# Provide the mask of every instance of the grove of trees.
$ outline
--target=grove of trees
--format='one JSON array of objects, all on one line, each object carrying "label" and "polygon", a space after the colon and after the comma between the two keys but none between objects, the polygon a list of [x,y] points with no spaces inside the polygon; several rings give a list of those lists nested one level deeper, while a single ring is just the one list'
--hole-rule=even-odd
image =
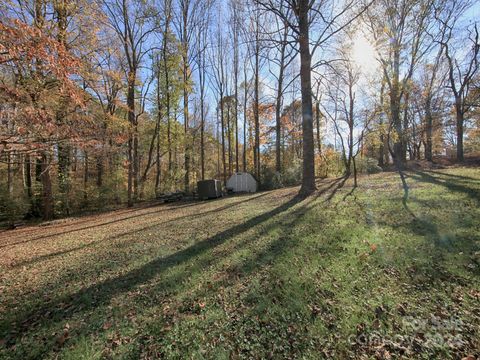
[{"label": "grove of trees", "polygon": [[256,177],[262,188],[301,184],[300,192],[306,196],[315,190],[315,177],[376,171],[394,165],[402,167],[408,160],[434,161],[437,156],[448,156],[460,162],[480,150],[480,92],[478,6],[473,0],[222,0],[24,0],[20,1],[0,0],[0,221],[33,218],[49,219],[125,203],[129,205],[176,190],[192,193],[198,180],[212,178],[226,180],[233,172],[248,171]]}]

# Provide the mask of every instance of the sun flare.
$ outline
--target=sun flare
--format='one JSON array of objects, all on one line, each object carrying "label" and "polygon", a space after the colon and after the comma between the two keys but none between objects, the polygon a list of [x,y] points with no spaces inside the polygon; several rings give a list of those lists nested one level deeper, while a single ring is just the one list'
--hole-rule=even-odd
[{"label": "sun flare", "polygon": [[366,37],[362,32],[358,32],[354,40],[352,52],[352,58],[356,65],[360,67],[365,75],[373,74],[378,68],[378,62],[376,58],[376,52],[374,47],[372,43]]}]

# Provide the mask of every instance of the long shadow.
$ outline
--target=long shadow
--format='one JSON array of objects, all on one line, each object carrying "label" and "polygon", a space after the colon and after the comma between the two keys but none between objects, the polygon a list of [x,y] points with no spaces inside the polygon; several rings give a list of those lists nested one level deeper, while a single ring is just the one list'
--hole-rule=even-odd
[{"label": "long shadow", "polygon": [[467,186],[461,184],[457,182],[453,182],[450,180],[445,179],[443,181],[425,172],[419,171],[413,171],[410,173],[410,177],[419,181],[431,183],[437,185],[443,186],[452,191],[462,193],[467,195],[471,198],[476,200],[480,200],[480,191]]},{"label": "long shadow", "polygon": [[178,221],[189,219],[191,220],[203,217],[209,214],[221,212],[231,208],[268,195],[268,193],[263,193],[263,194],[249,198],[245,200],[232,203],[219,208],[212,209],[204,212],[181,216],[164,221],[154,223],[138,229],[138,228],[117,234],[113,234],[105,238],[87,243],[73,248],[39,256],[35,258],[16,263],[10,268],[17,268],[34,264],[51,259],[55,257],[64,255],[89,248],[103,242],[118,238],[125,237],[133,234],[151,229],[161,225],[166,225]]},{"label": "long shadow", "polygon": [[459,179],[465,181],[467,181],[480,182],[480,179],[478,178],[471,177],[467,176],[452,174],[440,171],[439,172],[438,170],[433,172],[427,171],[423,171],[426,173],[430,173],[437,174],[442,176],[454,178]]},{"label": "long shadow", "polygon": [[[291,231],[294,225],[298,223],[302,216],[306,214],[310,210],[308,206],[313,203],[319,198],[337,185],[343,178],[337,178],[337,179],[325,181],[325,180],[316,185],[323,186],[326,182],[326,186],[318,188],[316,192],[310,196],[304,197],[302,195],[298,195],[298,199],[304,199],[301,207],[299,207],[290,213],[286,223],[281,223],[277,222],[273,223],[270,227],[264,228],[258,236],[261,236],[269,231],[271,227],[275,226],[279,226],[285,229],[285,234]],[[283,245],[279,244],[277,245],[271,245],[277,250]],[[263,253],[259,253],[259,254],[256,258],[260,259]],[[243,243],[239,243],[237,247],[244,245]],[[279,243],[283,240],[279,239]],[[250,263],[254,263],[251,260]],[[281,238],[283,239],[283,235]]]},{"label": "long shadow", "polygon": [[[24,324],[31,324],[38,320],[54,318],[57,323],[69,318],[76,313],[75,308],[80,305],[82,312],[86,312],[109,302],[112,298],[121,293],[126,292],[139,285],[148,281],[171,268],[182,264],[193,259],[262,223],[286,211],[304,199],[297,196],[287,202],[271,210],[230,228],[204,240],[196,243],[182,250],[167,256],[155,259],[144,265],[121,276],[103,281],[85,288],[71,295],[62,296],[50,302],[45,303],[33,310],[19,315],[9,327],[14,331],[7,335],[8,343],[12,344],[19,339],[30,329]],[[60,305],[72,303],[69,308],[65,309]],[[92,299],[87,304],[84,299]]]},{"label": "long shadow", "polygon": [[[402,228],[413,235],[421,236],[425,240],[425,244],[432,244],[433,247],[427,246],[425,249],[423,246],[409,247],[404,248],[398,256],[408,259],[415,259],[422,258],[422,261],[413,265],[414,271],[408,274],[421,289],[427,290],[436,285],[435,280],[463,281],[468,282],[468,279],[459,276],[448,270],[446,261],[448,254],[458,254],[463,258],[468,259],[470,253],[473,253],[479,249],[468,235],[460,234],[453,235],[440,231],[438,224],[428,217],[422,216],[417,216],[410,222],[400,226]],[[399,229],[398,225],[393,226],[392,224],[384,223],[379,223],[380,226],[387,226],[393,229]],[[474,268],[469,270],[473,275],[479,276],[480,272]],[[427,281],[422,276],[427,277]]]},{"label": "long shadow", "polygon": [[[27,224],[27,228],[21,227],[16,228],[14,233],[30,234],[38,231],[39,228],[53,228],[79,225],[92,222],[93,217],[110,215],[114,214],[119,216],[155,207],[156,208],[167,204],[159,201],[151,201],[151,202],[140,204],[131,208],[121,208],[76,215],[72,217],[66,217],[57,219],[59,222],[54,223],[42,222]],[[4,234],[8,235],[12,234],[12,230],[5,230],[0,230],[0,235]],[[186,205],[183,205],[177,207],[181,207]]]},{"label": "long shadow", "polygon": [[334,180],[327,188],[321,190],[316,196],[319,197],[325,193],[333,188],[333,189],[329,194],[325,200],[324,202],[330,202],[336,194],[345,184],[348,179],[349,178],[344,176]]},{"label": "long shadow", "polygon": [[[169,207],[166,209],[162,209],[158,210],[157,207],[164,205],[162,204],[154,206],[156,209],[154,210],[135,215],[123,217],[122,218],[109,221],[98,224],[86,226],[81,227],[45,235],[40,236],[33,238],[12,243],[5,244],[0,246],[0,248],[3,248],[36,241],[41,240],[72,233],[76,232],[95,228],[105,226],[139,217],[140,217],[155,213],[164,212],[181,208],[190,207],[195,206],[200,204],[196,203],[190,204],[173,207]],[[81,223],[92,222],[92,219],[81,221]],[[79,223],[75,223],[73,224],[63,225],[65,226],[74,226]],[[137,211],[142,210],[140,207]]]},{"label": "long shadow", "polygon": [[353,186],[352,185],[352,189],[347,193],[346,193],[342,199],[343,202],[345,202],[348,197],[351,196],[356,200],[356,197],[354,193],[357,187]]},{"label": "long shadow", "polygon": [[[267,248],[260,252],[255,256],[253,256],[243,263],[242,269],[244,273],[251,273],[254,269],[258,268],[267,263],[274,258],[278,257],[289,249],[292,248],[297,241],[292,241],[289,236],[295,226],[309,210],[307,207],[308,204],[304,204],[291,212],[288,217],[287,222],[280,225],[284,230],[279,238],[270,244]],[[317,197],[310,199],[310,203],[316,200]],[[323,193],[327,190],[321,192]]]},{"label": "long shadow", "polygon": [[[173,207],[171,206],[166,209],[154,210],[131,216],[123,217],[122,218],[109,221],[98,224],[86,226],[82,227],[46,235],[44,235],[34,238],[16,242],[3,245],[0,246],[0,249],[3,248],[36,241],[73,233],[79,231],[87,230],[99,227],[105,226],[124,221],[157,213],[171,211],[200,205],[203,203],[192,203]],[[202,213],[203,214],[215,211],[216,209]],[[231,207],[237,204],[235,203],[228,206]],[[266,195],[268,193],[265,193],[257,197]],[[71,224],[72,227],[76,224]],[[155,206],[158,207],[159,205]]]}]

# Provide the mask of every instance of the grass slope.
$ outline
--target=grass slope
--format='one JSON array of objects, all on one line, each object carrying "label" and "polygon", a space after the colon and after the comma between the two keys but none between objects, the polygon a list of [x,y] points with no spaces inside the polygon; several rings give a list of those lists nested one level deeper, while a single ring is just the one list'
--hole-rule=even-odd
[{"label": "grass slope", "polygon": [[407,209],[402,206],[402,189],[397,175],[390,173],[361,178],[359,188],[352,192],[351,184],[336,180],[321,181],[317,194],[304,200],[296,198],[296,188],[233,197],[211,202],[175,204],[122,211],[0,233],[0,357],[23,359],[46,358],[75,359],[200,358],[362,358],[388,359],[393,358],[461,358],[468,355],[480,356],[480,169],[459,168],[432,172],[412,172],[407,175],[411,191]]}]

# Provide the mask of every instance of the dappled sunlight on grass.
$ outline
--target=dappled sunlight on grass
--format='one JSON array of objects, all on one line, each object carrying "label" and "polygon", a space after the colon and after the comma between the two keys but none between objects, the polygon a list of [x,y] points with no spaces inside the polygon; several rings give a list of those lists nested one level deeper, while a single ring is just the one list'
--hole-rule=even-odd
[{"label": "dappled sunlight on grass", "polygon": [[[61,226],[56,225],[15,230],[0,241],[6,256],[2,260],[1,291],[0,354],[23,359],[43,357],[134,358],[184,358],[275,357],[342,358],[378,355],[379,350],[412,358],[453,358],[470,353],[479,347],[480,302],[479,243],[480,214],[478,199],[480,188],[480,172],[475,169],[453,169],[440,172],[411,172],[407,180],[411,189],[408,212],[402,205],[402,186],[395,173],[361,177],[358,189],[352,190],[352,180],[321,180],[318,193],[306,199],[296,198],[297,187],[200,203],[139,209],[126,213],[111,213]],[[461,343],[432,345],[407,325],[412,321],[429,319],[462,320]],[[357,336],[382,334],[380,344],[358,343]],[[394,335],[416,340],[411,342],[386,341]],[[441,335],[447,338],[451,335],[448,330]]]}]

